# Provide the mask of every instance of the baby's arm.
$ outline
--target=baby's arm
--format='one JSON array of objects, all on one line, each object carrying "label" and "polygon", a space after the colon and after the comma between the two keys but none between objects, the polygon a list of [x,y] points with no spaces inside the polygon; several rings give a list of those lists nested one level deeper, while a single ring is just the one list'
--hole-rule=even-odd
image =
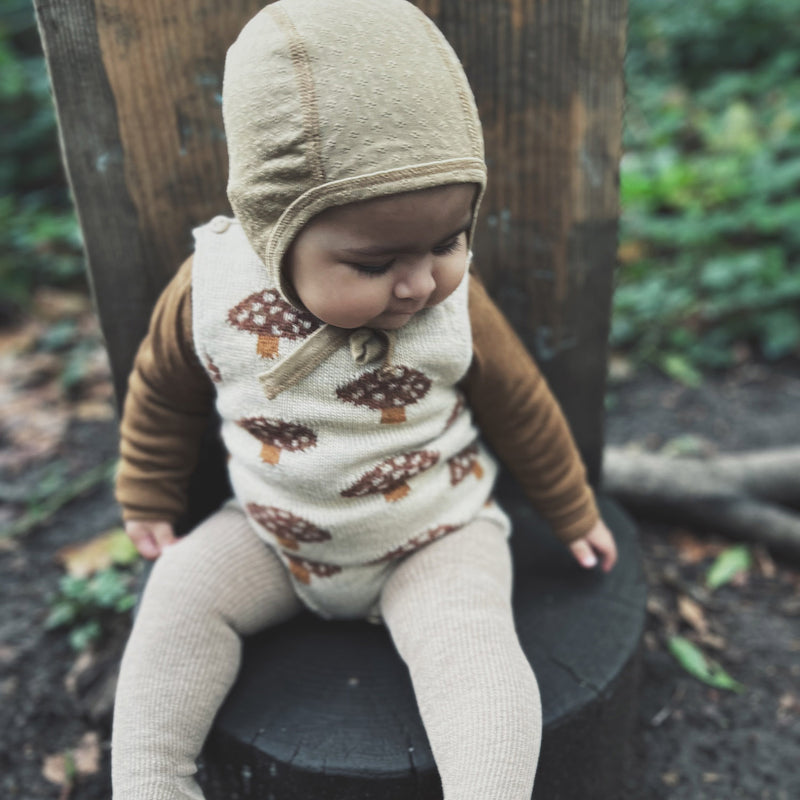
[{"label": "baby's arm", "polygon": [[130,377],[121,425],[120,463],[116,485],[116,496],[123,509],[126,531],[144,557],[155,558],[174,538],[173,525],[185,509],[188,482],[197,460],[201,438],[207,427],[213,406],[213,387],[194,351],[191,323],[191,258],[180,269],[158,300],[151,319],[148,333],[138,351]]},{"label": "baby's arm", "polygon": [[520,483],[530,501],[550,523],[555,533],[570,549],[583,567],[595,566],[594,552],[601,556],[603,569],[610,570],[616,559],[616,549],[612,535],[599,517],[593,493],[586,479],[585,469],[563,413],[538,368],[509,324],[477,279],[473,278],[470,284],[470,314],[473,336],[473,361],[463,385],[477,424],[486,440]]}]

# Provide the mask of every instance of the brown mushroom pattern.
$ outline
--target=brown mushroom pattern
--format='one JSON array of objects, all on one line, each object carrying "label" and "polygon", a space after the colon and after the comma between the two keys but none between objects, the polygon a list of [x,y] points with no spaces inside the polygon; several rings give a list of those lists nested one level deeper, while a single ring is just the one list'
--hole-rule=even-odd
[{"label": "brown mushroom pattern", "polygon": [[221,372],[210,356],[206,353],[205,358],[205,367],[211,379],[214,383],[221,383],[222,379]]},{"label": "brown mushroom pattern", "polygon": [[321,578],[325,578],[330,577],[342,571],[340,566],[318,562],[285,553],[283,553],[289,564],[289,569],[292,574],[297,580],[306,585],[310,584],[312,575]]},{"label": "brown mushroom pattern", "polygon": [[439,453],[431,451],[413,451],[386,460],[362,476],[357,482],[347,489],[341,492],[341,496],[349,498],[366,496],[373,494],[383,494],[388,503],[403,499],[410,491],[407,481],[418,474],[433,467],[438,461]]},{"label": "brown mushroom pattern", "polygon": [[264,463],[273,464],[278,464],[282,451],[294,452],[306,450],[317,445],[317,437],[313,430],[303,425],[278,419],[263,417],[253,417],[239,420],[236,423],[261,442],[262,446],[260,457]]},{"label": "brown mushroom pattern", "polygon": [[444,524],[431,529],[412,538],[402,545],[390,551],[377,559],[368,563],[373,564],[377,564],[391,561],[401,556],[414,551],[427,544],[452,532],[458,530],[457,526]]},{"label": "brown mushroom pattern", "polygon": [[477,444],[472,444],[455,455],[447,462],[450,469],[451,479],[451,485],[455,486],[462,481],[471,473],[479,480],[483,477],[483,470],[478,460],[478,449]]},{"label": "brown mushroom pattern", "polygon": [[445,425],[444,430],[447,430],[454,424],[465,405],[465,400],[462,394],[459,391],[455,405]]},{"label": "brown mushroom pattern", "polygon": [[331,534],[326,530],[322,529],[284,509],[272,506],[264,506],[249,502],[246,507],[255,522],[267,530],[275,536],[282,547],[291,550],[298,550],[300,544],[311,544],[331,540]]},{"label": "brown mushroom pattern", "polygon": [[406,421],[405,407],[418,402],[428,393],[432,381],[418,370],[399,365],[392,365],[370,371],[347,385],[337,388],[336,393],[341,400],[357,405],[362,405],[374,410],[381,410],[381,424],[401,423]]},{"label": "brown mushroom pattern", "polygon": [[258,335],[257,352],[260,357],[273,359],[278,356],[279,339],[297,340],[305,338],[312,333],[320,326],[320,322],[309,312],[295,308],[284,301],[275,289],[264,289],[248,296],[228,312],[228,322],[238,329]]}]

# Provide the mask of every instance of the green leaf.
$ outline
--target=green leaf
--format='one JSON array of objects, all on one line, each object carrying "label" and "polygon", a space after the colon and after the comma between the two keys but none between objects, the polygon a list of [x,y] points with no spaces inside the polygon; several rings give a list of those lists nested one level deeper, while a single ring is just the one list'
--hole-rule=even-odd
[{"label": "green leaf", "polygon": [[128,594],[118,600],[115,606],[115,611],[119,613],[124,613],[130,610],[135,606],[137,599],[136,595],[132,594]]},{"label": "green leaf", "polygon": [[660,363],[661,368],[667,375],[680,382],[686,385],[694,388],[699,387],[702,383],[702,375],[691,363],[685,356],[675,353],[665,355],[661,358]]},{"label": "green leaf", "polygon": [[103,608],[113,608],[119,600],[128,593],[127,578],[117,570],[111,568],[98,572],[90,581],[88,589],[94,604]]},{"label": "green leaf", "polygon": [[707,658],[698,647],[686,638],[679,636],[672,636],[668,642],[668,648],[684,670],[697,679],[713,687],[733,691],[738,693],[744,691],[745,687],[727,674],[719,664]]},{"label": "green leaf", "polygon": [[137,562],[141,558],[135,545],[122,528],[115,531],[109,547],[112,560],[113,563],[122,566],[128,566]]},{"label": "green leaf", "polygon": [[709,569],[706,578],[706,586],[711,589],[715,589],[727,583],[737,574],[750,568],[751,564],[751,556],[747,547],[743,545],[728,548],[719,554]]},{"label": "green leaf", "polygon": [[83,651],[94,641],[100,638],[102,631],[100,624],[95,619],[73,629],[70,633],[69,638],[70,644],[75,651]]},{"label": "green leaf", "polygon": [[66,601],[58,601],[52,608],[44,624],[45,628],[49,630],[71,624],[75,619],[77,615],[77,608],[73,603]]}]

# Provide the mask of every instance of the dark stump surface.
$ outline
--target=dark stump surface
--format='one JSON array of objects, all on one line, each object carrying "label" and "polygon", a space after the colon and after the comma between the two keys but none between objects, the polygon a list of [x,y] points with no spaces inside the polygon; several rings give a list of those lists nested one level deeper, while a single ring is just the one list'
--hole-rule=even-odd
[{"label": "dark stump surface", "polygon": [[[407,672],[384,627],[362,622],[328,622],[306,614],[247,640],[240,677],[218,717],[203,756],[208,798],[252,797],[261,800],[368,800],[431,800],[441,797],[441,787]],[[537,676],[543,701],[544,733],[534,798],[621,798],[635,720],[638,677],[638,649],[644,622],[646,589],[634,526],[614,504],[601,497],[602,512],[618,541],[621,559],[610,574],[582,568],[511,488],[499,498],[514,518],[515,589],[514,606],[520,640]]]}]

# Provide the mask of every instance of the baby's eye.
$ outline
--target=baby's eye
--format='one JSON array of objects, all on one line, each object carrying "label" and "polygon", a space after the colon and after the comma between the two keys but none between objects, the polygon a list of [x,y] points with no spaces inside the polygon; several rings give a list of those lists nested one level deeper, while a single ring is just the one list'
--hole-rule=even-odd
[{"label": "baby's eye", "polygon": [[462,242],[462,237],[460,234],[459,236],[447,243],[435,247],[432,251],[435,255],[440,256],[448,255],[453,253],[460,249]]},{"label": "baby's eye", "polygon": [[370,277],[382,275],[389,271],[394,263],[394,258],[382,264],[375,265],[367,264],[351,263],[348,265],[360,273]]}]

